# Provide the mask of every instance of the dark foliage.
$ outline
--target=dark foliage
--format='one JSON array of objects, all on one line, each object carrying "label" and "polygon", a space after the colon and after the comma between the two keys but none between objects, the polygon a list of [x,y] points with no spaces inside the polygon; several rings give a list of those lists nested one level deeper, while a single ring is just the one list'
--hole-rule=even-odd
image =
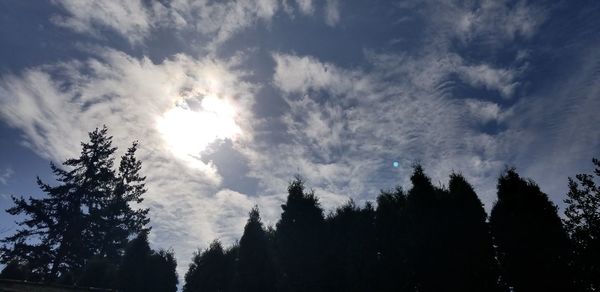
[{"label": "dark foliage", "polygon": [[600,160],[593,158],[593,163],[595,167],[594,174],[580,174],[576,175],[575,179],[569,178],[569,187],[568,198],[564,201],[567,205],[564,223],[574,245],[575,256],[573,265],[576,272],[578,285],[586,291],[600,291],[600,187],[595,181],[593,177],[600,178]]},{"label": "dark foliage", "polygon": [[[381,191],[376,206],[369,202],[359,205],[351,200],[326,216],[314,192],[308,191],[299,177],[289,183],[286,203],[282,205],[281,217],[274,227],[264,228],[257,206],[251,210],[239,243],[227,249],[217,240],[194,255],[185,277],[183,292],[228,291],[340,291],[473,292],[478,291],[507,292],[599,291],[600,286],[600,188],[596,181],[600,175],[600,161],[594,158],[595,174],[580,174],[570,181],[564,222],[557,214],[557,208],[533,181],[521,178],[513,168],[508,170],[498,179],[498,197],[489,219],[473,187],[459,174],[451,174],[448,187],[433,185],[421,166],[415,166],[411,179],[412,186],[406,191],[399,187],[391,191]],[[14,206],[7,210],[8,214],[20,216],[19,229],[2,240],[0,260],[4,267],[0,274],[1,279],[50,282],[111,289],[127,292],[175,292],[178,288],[177,264],[172,250],[152,250],[148,241],[148,209],[135,209],[131,206],[141,202],[146,191],[140,163],[135,156],[138,145],[134,143],[121,158],[118,169],[113,169],[115,148],[105,127],[89,133],[90,141],[82,144],[80,157],[63,162],[65,169],[50,164],[58,182],[56,187],[37,180],[45,196],[38,198],[13,197]]]},{"label": "dark foliage", "polygon": [[185,284],[183,288],[184,292],[204,291],[208,292],[225,291],[234,291],[233,281],[235,277],[235,261],[238,248],[236,247],[225,251],[219,241],[215,241],[210,244],[209,248],[201,252],[195,254],[191,263],[188,271],[185,276]]},{"label": "dark foliage", "polygon": [[325,257],[324,242],[325,228],[323,212],[314,193],[305,191],[304,183],[300,178],[296,178],[288,187],[288,195],[286,203],[282,206],[283,212],[279,221],[276,225],[276,233],[275,238],[278,261],[280,272],[280,289],[287,291],[318,291],[325,290],[324,280],[325,276],[324,271]]},{"label": "dark foliage", "polygon": [[126,250],[117,274],[118,283],[117,287],[124,292],[140,292],[144,291],[151,292],[173,292],[177,291],[178,278],[176,271],[176,262],[172,251],[167,251],[161,250],[156,252],[151,249],[148,242],[147,232],[141,232],[138,236],[129,243]]},{"label": "dark foliage", "polygon": [[135,158],[136,142],[122,158],[118,172],[113,170],[114,154],[117,148],[112,146],[112,137],[108,136],[106,127],[89,133],[90,142],[83,143],[80,157],[67,160],[63,163],[66,169],[51,164],[51,168],[59,183],[56,187],[43,182],[38,178],[37,183],[46,196],[39,199],[33,198],[26,199],[13,197],[14,206],[6,211],[12,215],[20,215],[26,218],[19,223],[20,229],[14,234],[3,239],[2,254],[0,260],[5,264],[14,261],[27,262],[32,274],[43,280],[71,284],[81,275],[87,259],[106,258],[117,264],[129,237],[143,230],[148,221],[146,217],[147,209],[133,210],[128,203],[141,202],[144,189],[144,178],[139,175],[141,164]]},{"label": "dark foliage", "polygon": [[262,291],[267,292],[272,291],[276,291],[276,278],[271,247],[268,235],[262,224],[258,208],[254,207],[250,212],[248,221],[244,229],[244,232],[239,243],[239,252],[237,264],[237,277],[236,286],[238,291],[258,292]]},{"label": "dark foliage", "polygon": [[569,266],[570,251],[568,238],[557,212],[556,206],[551,203],[548,198],[533,181],[528,181],[520,177],[513,169],[509,169],[500,178],[498,184],[498,200],[492,210],[490,220],[501,269],[505,280],[516,291],[574,291],[572,276]]}]

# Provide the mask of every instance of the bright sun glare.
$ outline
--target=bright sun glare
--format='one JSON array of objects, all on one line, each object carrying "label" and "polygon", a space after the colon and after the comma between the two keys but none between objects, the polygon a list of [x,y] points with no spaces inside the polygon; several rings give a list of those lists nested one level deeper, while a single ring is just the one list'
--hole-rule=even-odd
[{"label": "bright sun glare", "polygon": [[233,106],[225,100],[212,96],[206,96],[202,98],[199,110],[190,108],[189,103],[185,99],[180,101],[172,108],[163,114],[158,120],[158,129],[165,141],[167,146],[176,157],[190,162],[197,162],[202,151],[206,149],[209,144],[218,139],[232,138],[242,131],[235,121],[235,111]]}]

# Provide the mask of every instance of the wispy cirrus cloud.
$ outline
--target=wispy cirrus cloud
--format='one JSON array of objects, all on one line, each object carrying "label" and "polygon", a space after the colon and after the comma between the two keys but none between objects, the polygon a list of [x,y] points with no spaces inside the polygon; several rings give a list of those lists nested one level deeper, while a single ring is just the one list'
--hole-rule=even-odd
[{"label": "wispy cirrus cloud", "polygon": [[[0,80],[0,115],[7,124],[21,130],[24,134],[26,144],[39,155],[57,162],[79,155],[79,141],[85,141],[87,132],[105,124],[122,152],[134,140],[141,140],[139,158],[143,163],[142,171],[147,177],[148,192],[144,204],[151,209],[150,215],[154,233],[161,236],[153,236],[154,243],[162,247],[174,246],[180,263],[186,263],[194,250],[215,238],[222,238],[229,242],[238,236],[242,229],[247,210],[254,204],[268,201],[255,200],[221,186],[222,178],[211,161],[205,162],[198,158],[192,167],[172,154],[158,128],[157,123],[161,116],[181,100],[202,99],[205,94],[227,100],[238,107],[241,113],[235,118],[246,119],[244,107],[251,106],[254,86],[239,79],[245,73],[232,69],[237,60],[196,59],[183,55],[178,55],[157,65],[146,58],[134,58],[124,53],[106,48],[98,48],[94,56],[82,61],[73,61],[31,68],[17,75],[4,75]],[[189,135],[199,134],[207,125],[190,124],[187,129]],[[224,212],[230,212],[234,217],[222,216]],[[3,182],[9,177],[8,173],[1,177]],[[185,270],[186,264],[180,266],[180,273]]]},{"label": "wispy cirrus cloud", "polygon": [[14,172],[12,168],[8,167],[5,168],[0,170],[0,184],[5,185],[7,185],[9,181],[9,179],[13,176]]}]

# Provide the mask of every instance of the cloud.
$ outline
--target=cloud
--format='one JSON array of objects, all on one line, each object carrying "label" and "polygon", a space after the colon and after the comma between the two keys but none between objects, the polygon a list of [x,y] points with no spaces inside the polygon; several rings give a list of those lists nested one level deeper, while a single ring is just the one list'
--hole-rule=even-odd
[{"label": "cloud", "polygon": [[[253,1],[243,0],[221,1],[199,0],[177,0],[166,3],[158,2],[147,3],[141,0],[100,1],[96,0],[84,2],[73,0],[58,0],[54,2],[65,11],[53,16],[54,24],[82,33],[89,34],[99,37],[107,30],[118,34],[134,45],[142,45],[157,29],[167,29],[188,36],[199,33],[207,37],[208,42],[204,47],[213,53],[220,45],[245,29],[259,23],[269,24],[271,20],[279,11],[280,5],[279,0],[263,0]],[[333,27],[339,20],[339,3],[335,0],[328,0],[325,6],[325,22]],[[312,15],[315,10],[312,0],[296,0],[300,13]],[[288,3],[284,2],[283,6],[292,17]]]},{"label": "cloud", "polygon": [[334,26],[340,21],[339,0],[327,0],[325,6],[325,22],[330,26]]},{"label": "cloud", "polygon": [[[215,238],[222,238],[228,243],[241,234],[240,223],[255,201],[246,195],[222,189],[220,175],[212,163],[202,161],[200,153],[194,162],[195,168],[189,167],[188,162],[177,158],[169,150],[168,145],[158,130],[158,119],[167,111],[183,100],[196,101],[207,95],[225,100],[239,108],[234,119],[246,119],[245,114],[252,105],[255,86],[240,79],[245,73],[232,69],[236,64],[237,60],[195,59],[185,55],[177,55],[160,63],[154,63],[146,58],[134,58],[122,52],[99,47],[91,57],[82,61],[71,61],[31,68],[17,75],[5,75],[0,78],[0,116],[9,125],[22,131],[27,145],[41,156],[59,162],[79,154],[79,141],[86,141],[86,133],[104,124],[108,126],[121,153],[134,140],[140,140],[141,147],[138,157],[143,163],[142,171],[147,177],[148,192],[143,205],[150,207],[151,223],[153,227],[153,243],[161,247],[173,246],[177,254],[182,274],[193,251]],[[208,125],[196,125],[190,128],[189,135],[195,135],[195,131],[201,131]],[[244,123],[240,123],[242,135],[249,134]],[[9,171],[2,175],[2,184],[10,176]],[[222,216],[225,211],[233,217]]]},{"label": "cloud", "polygon": [[109,29],[123,36],[132,43],[139,43],[149,35],[152,25],[152,11],[142,4],[142,0],[122,1],[88,1],[84,2],[75,0],[62,0],[55,2],[59,5],[66,11],[66,15],[56,15],[53,19],[54,23],[81,33],[90,33],[96,35],[100,34],[97,30]]},{"label": "cloud", "polygon": [[311,0],[296,0],[296,2],[300,10],[303,14],[307,14],[309,15],[313,14],[314,10],[313,1]]},{"label": "cloud", "polygon": [[482,86],[488,89],[499,91],[504,97],[511,97],[515,89],[518,84],[515,80],[516,75],[515,71],[507,69],[500,69],[492,68],[486,64],[471,66],[462,66],[457,70],[463,80],[473,86]]},{"label": "cloud", "polygon": [[[406,185],[412,163],[420,160],[436,181],[445,182],[449,173],[454,170],[462,172],[478,187],[485,202],[489,204],[493,201],[494,177],[503,167],[503,151],[501,137],[481,133],[472,120],[500,120],[500,110],[496,104],[477,101],[464,102],[449,97],[443,86],[451,75],[463,67],[463,59],[456,55],[449,55],[445,58],[434,57],[412,58],[401,55],[382,54],[366,52],[371,65],[369,70],[345,69],[312,57],[278,53],[272,54],[276,64],[273,82],[284,93],[289,110],[281,117],[290,139],[275,146],[270,145],[268,154],[263,154],[261,149],[242,149],[250,159],[254,175],[267,185],[266,190],[282,184],[282,178],[299,171],[320,193],[344,195],[323,204],[330,209],[335,203],[351,197],[359,201],[374,198],[380,188],[391,187],[390,182]],[[391,161],[399,161],[403,167],[394,170],[391,166]]]},{"label": "cloud", "polygon": [[12,168],[8,167],[1,170],[0,171],[0,184],[5,185],[7,185],[10,178],[13,176],[14,172]]}]

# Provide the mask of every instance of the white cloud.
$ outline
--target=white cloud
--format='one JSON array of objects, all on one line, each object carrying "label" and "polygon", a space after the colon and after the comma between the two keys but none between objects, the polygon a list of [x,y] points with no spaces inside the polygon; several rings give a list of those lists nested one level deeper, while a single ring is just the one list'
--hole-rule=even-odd
[{"label": "white cloud", "polygon": [[[501,161],[503,151],[501,137],[480,133],[471,121],[494,119],[501,123],[501,113],[497,104],[482,102],[466,102],[448,97],[444,88],[449,76],[464,67],[463,60],[458,55],[414,57],[366,52],[372,68],[367,71],[358,69],[348,70],[310,57],[277,53],[273,55],[276,65],[273,80],[285,95],[290,109],[281,117],[290,139],[275,146],[270,144],[268,154],[258,147],[247,147],[241,150],[249,157],[253,175],[266,184],[266,189],[275,189],[283,183],[282,179],[298,172],[306,177],[317,193],[342,195],[342,197],[324,202],[324,207],[331,208],[339,202],[351,197],[358,201],[368,198],[373,199],[380,188],[391,187],[390,182],[407,185],[411,163],[421,161],[434,180],[445,183],[452,170],[463,172],[477,187],[484,202],[489,205],[493,202],[495,177],[505,165]],[[391,168],[391,161],[399,161],[402,167],[398,169]]]},{"label": "white cloud", "polygon": [[87,1],[65,0],[55,2],[68,12],[66,16],[55,16],[53,20],[56,24],[79,32],[86,33],[98,34],[98,30],[107,28],[120,34],[126,38],[132,43],[139,43],[149,35],[152,24],[151,11],[144,6],[141,0],[103,1]]},{"label": "white cloud", "polygon": [[296,0],[296,2],[300,10],[303,14],[313,14],[314,10],[313,1],[311,0]]},{"label": "white cloud", "polygon": [[334,26],[340,21],[339,0],[327,0],[325,6],[325,22],[330,26]]},{"label": "white cloud", "polygon": [[13,176],[14,172],[12,168],[8,167],[1,170],[0,171],[0,184],[5,185],[7,185],[10,178]]},{"label": "white cloud", "polygon": [[469,99],[464,101],[473,116],[478,118],[480,121],[484,123],[492,121],[498,121],[502,119],[502,113],[499,105],[495,103],[474,99]]},{"label": "white cloud", "polygon": [[[29,146],[41,156],[59,162],[71,157],[76,157],[80,150],[79,141],[86,141],[86,133],[103,124],[108,126],[116,144],[122,152],[134,140],[140,140],[139,158],[143,163],[143,172],[147,177],[148,192],[143,205],[150,207],[154,244],[163,247],[174,246],[180,265],[180,274],[184,273],[193,250],[216,238],[221,238],[227,243],[240,236],[240,222],[245,218],[253,200],[245,195],[221,189],[221,177],[211,162],[206,163],[197,157],[195,163],[199,168],[190,168],[185,161],[180,160],[171,154],[157,127],[158,118],[183,98],[199,99],[206,95],[224,99],[237,107],[236,119],[246,119],[248,108],[252,106],[254,86],[241,80],[242,73],[232,69],[236,62],[211,59],[198,60],[184,55],[177,55],[157,65],[146,58],[135,58],[118,51],[102,48],[95,56],[83,61],[73,61],[31,68],[18,75],[5,75],[0,78],[0,116],[9,125],[22,131]],[[241,122],[241,138],[250,132]],[[200,131],[209,125],[197,125],[195,130]],[[232,217],[222,216],[228,209]],[[2,175],[2,182],[10,176]]]},{"label": "white cloud", "polygon": [[518,84],[515,80],[516,73],[512,70],[504,69],[499,69],[493,68],[486,64],[471,66],[461,66],[458,71],[462,79],[473,86],[482,86],[488,89],[497,90],[505,97],[511,97],[515,89]]},{"label": "white cloud", "polygon": [[[269,24],[281,6],[279,0],[259,0],[255,1],[243,0],[220,1],[200,0],[175,0],[165,4],[158,2],[146,3],[141,0],[93,1],[61,0],[54,0],[66,13],[54,15],[53,19],[54,23],[77,32],[90,34],[100,37],[107,30],[117,33],[135,45],[142,44],[157,29],[162,28],[171,29],[177,32],[187,32],[200,33],[208,36],[209,42],[204,46],[213,53],[220,45],[245,29],[258,23]],[[328,0],[324,10],[325,22],[329,25],[335,25],[339,20],[339,5],[337,0]],[[313,14],[315,9],[312,0],[297,0],[299,11],[303,14]],[[292,12],[288,5],[285,1],[283,6],[293,18]]]}]

